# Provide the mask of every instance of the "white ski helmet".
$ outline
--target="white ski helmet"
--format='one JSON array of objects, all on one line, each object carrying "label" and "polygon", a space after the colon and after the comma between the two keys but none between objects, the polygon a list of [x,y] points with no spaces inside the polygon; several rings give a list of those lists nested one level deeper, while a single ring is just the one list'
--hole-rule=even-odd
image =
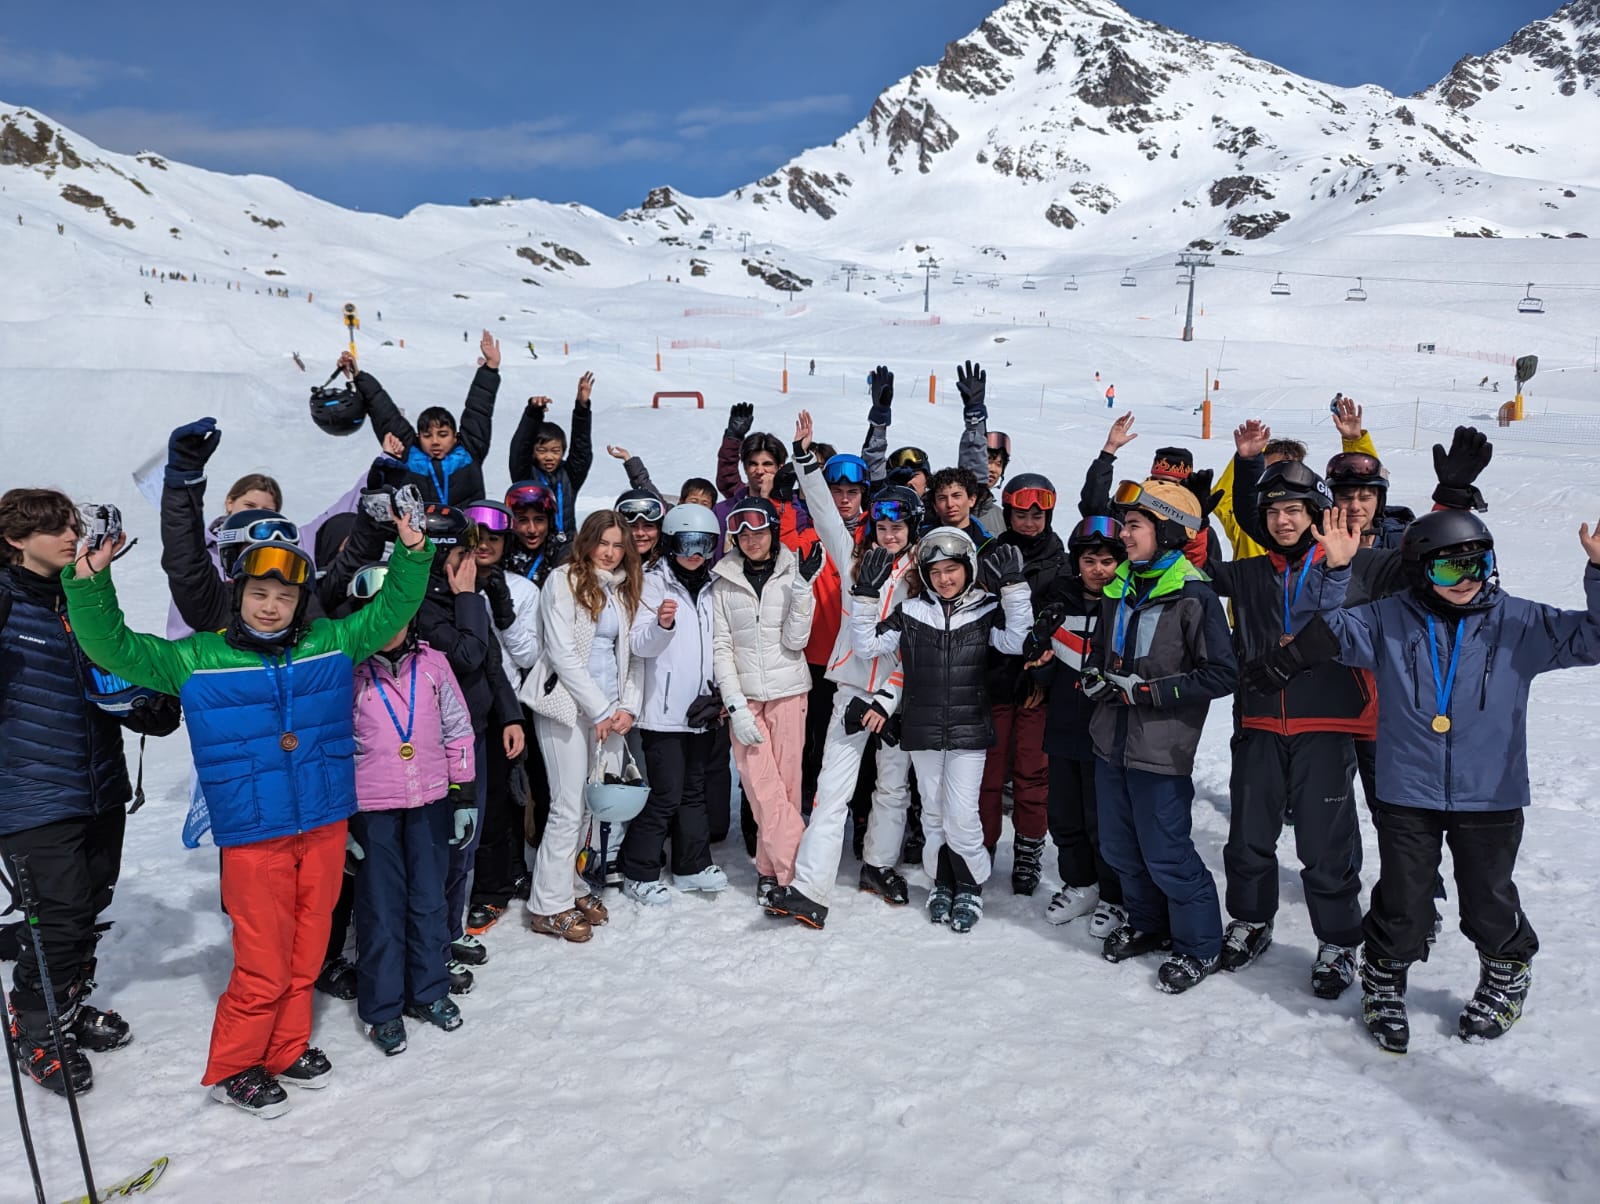
[{"label": "white ski helmet", "polygon": [[677,504],[666,513],[662,526],[662,538],[669,553],[677,556],[710,555],[721,536],[721,526],[714,512],[701,504]]},{"label": "white ski helmet", "polygon": [[966,585],[961,596],[970,591],[977,581],[978,555],[975,543],[967,533],[957,528],[945,526],[934,529],[920,539],[916,546],[916,562],[924,585],[932,592],[933,588],[927,570],[934,564],[947,560],[960,561],[967,568]]}]

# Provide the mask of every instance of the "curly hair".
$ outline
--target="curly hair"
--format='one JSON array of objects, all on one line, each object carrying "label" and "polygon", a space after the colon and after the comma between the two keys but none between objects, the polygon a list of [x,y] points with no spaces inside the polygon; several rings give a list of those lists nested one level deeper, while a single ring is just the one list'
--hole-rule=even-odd
[{"label": "curly hair", "polygon": [[929,481],[925,495],[929,502],[937,498],[938,492],[943,488],[954,485],[962,488],[976,501],[980,496],[981,485],[972,470],[962,467],[946,467],[937,471]]},{"label": "curly hair", "polygon": [[569,581],[575,600],[589,615],[592,620],[597,621],[605,605],[605,592],[594,567],[592,557],[606,531],[615,529],[619,532],[624,556],[619,567],[624,576],[615,591],[625,610],[627,622],[631,624],[640,603],[643,588],[641,563],[620,517],[612,510],[602,510],[591,514],[584,521],[576,537],[570,559]]},{"label": "curly hair", "polygon": [[66,495],[56,490],[41,488],[13,488],[0,497],[0,563],[13,564],[22,562],[22,551],[12,545],[11,540],[21,541],[35,534],[52,534],[67,528],[81,535],[81,522],[76,507]]}]

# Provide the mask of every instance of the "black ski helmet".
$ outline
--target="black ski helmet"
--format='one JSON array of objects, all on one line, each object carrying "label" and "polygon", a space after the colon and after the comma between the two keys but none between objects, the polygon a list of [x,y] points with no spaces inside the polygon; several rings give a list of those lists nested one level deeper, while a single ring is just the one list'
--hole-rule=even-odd
[{"label": "black ski helmet", "polygon": [[1330,491],[1342,487],[1369,487],[1379,491],[1385,497],[1389,483],[1381,463],[1376,456],[1362,452],[1342,452],[1329,459],[1325,475]]},{"label": "black ski helmet", "polygon": [[889,471],[889,480],[895,484],[908,485],[911,479],[919,472],[930,482],[933,475],[930,460],[926,452],[914,446],[905,446],[896,449],[887,456],[886,464]]},{"label": "black ski helmet", "polygon": [[1067,548],[1073,571],[1077,571],[1077,558],[1086,551],[1102,550],[1112,553],[1119,563],[1127,559],[1127,551],[1122,539],[1122,523],[1114,516],[1089,516],[1080,520],[1068,537]]},{"label": "black ski helmet", "polygon": [[1427,565],[1438,558],[1494,550],[1494,540],[1491,531],[1473,511],[1444,508],[1427,513],[1409,523],[1402,536],[1400,552],[1405,579],[1416,597],[1428,608],[1451,617],[1487,608],[1498,590],[1496,575],[1492,573],[1474,599],[1464,606],[1456,606],[1436,593],[1427,577]]},{"label": "black ski helmet", "polygon": [[223,569],[231,578],[235,559],[251,544],[276,540],[298,544],[300,537],[298,526],[277,511],[249,509],[237,511],[226,516],[217,531],[216,540]]},{"label": "black ski helmet", "polygon": [[924,510],[921,498],[908,485],[894,484],[884,486],[874,492],[867,506],[870,522],[886,521],[902,523],[907,526],[909,541],[914,543],[923,520]]},{"label": "black ski helmet", "polygon": [[1301,461],[1283,460],[1269,465],[1260,476],[1257,498],[1257,515],[1262,530],[1275,550],[1294,557],[1303,553],[1312,543],[1311,527],[1301,534],[1293,546],[1283,547],[1272,537],[1267,526],[1268,511],[1273,504],[1297,501],[1304,504],[1311,516],[1313,528],[1324,512],[1332,508],[1334,503],[1331,491],[1323,479]]},{"label": "black ski helmet", "polygon": [[1023,473],[1008,481],[1002,493],[1003,512],[1009,526],[1012,510],[1038,508],[1043,511],[1047,531],[1052,529],[1052,517],[1056,502],[1056,489],[1048,477],[1038,473]]},{"label": "black ski helmet", "polygon": [[363,426],[366,415],[365,403],[351,382],[336,390],[325,386],[314,386],[310,392],[309,406],[312,419],[318,428],[331,435],[344,436],[352,434]]},{"label": "black ski helmet", "polygon": [[[471,548],[476,546],[478,539],[477,525],[469,519],[461,509],[440,504],[430,504],[425,508],[422,531],[438,548],[451,549],[460,546]],[[445,557],[435,557],[435,566],[442,565]]]},{"label": "black ski helmet", "polygon": [[[776,556],[779,545],[780,517],[776,506],[767,498],[748,496],[741,500],[728,512],[725,523],[728,534],[735,537],[735,547],[741,525],[749,526],[753,522],[754,529],[770,530],[772,537],[772,555]],[[740,525],[735,520],[742,515],[761,516],[766,522],[746,520]]]}]

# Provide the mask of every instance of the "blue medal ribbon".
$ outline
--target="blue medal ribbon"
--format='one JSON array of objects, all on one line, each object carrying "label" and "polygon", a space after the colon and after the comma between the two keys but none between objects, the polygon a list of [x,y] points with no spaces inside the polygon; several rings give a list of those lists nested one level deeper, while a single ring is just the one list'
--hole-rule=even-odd
[{"label": "blue medal ribbon", "polygon": [[283,735],[279,743],[292,752],[297,743],[284,745],[284,741],[294,740],[292,675],[293,665],[293,649],[289,648],[285,653],[281,668],[275,660],[261,654],[260,659],[272,682],[275,705],[280,717],[280,724]]},{"label": "blue medal ribbon", "polygon": [[[1290,566],[1286,560],[1284,575],[1284,611],[1283,622],[1285,635],[1292,635],[1291,622],[1291,600],[1289,584]],[[1306,554],[1293,593],[1293,602],[1297,603],[1315,556],[1314,550]]]},{"label": "blue medal ribbon", "polygon": [[1430,657],[1436,703],[1435,707],[1436,717],[1448,717],[1450,699],[1457,671],[1464,628],[1465,618],[1458,619],[1455,636],[1447,672],[1441,681],[1439,656],[1436,642],[1434,617],[1430,614],[1426,619],[1430,650]]},{"label": "blue medal ribbon", "polygon": [[396,731],[400,736],[403,748],[409,746],[414,725],[418,657],[413,653],[410,674],[409,696],[407,701],[408,715],[405,727],[402,729],[395,710],[390,702],[374,667],[369,663],[369,676],[387,712]]}]

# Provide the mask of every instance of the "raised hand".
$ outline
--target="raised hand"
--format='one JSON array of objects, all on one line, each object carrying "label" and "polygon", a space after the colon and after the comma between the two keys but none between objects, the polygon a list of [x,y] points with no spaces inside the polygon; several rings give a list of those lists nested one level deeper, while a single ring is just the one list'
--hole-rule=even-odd
[{"label": "raised hand", "polygon": [[591,400],[592,391],[596,381],[595,374],[591,371],[586,371],[580,378],[577,388],[576,401],[581,406],[588,407]]},{"label": "raised hand", "polygon": [[1250,419],[1235,429],[1234,436],[1237,454],[1240,458],[1249,459],[1261,456],[1272,435],[1270,427],[1258,419]]},{"label": "raised hand", "polygon": [[402,462],[406,457],[406,449],[404,444],[396,434],[389,432],[384,435],[381,442],[382,450],[391,458]]},{"label": "raised hand", "polygon": [[728,421],[725,434],[729,437],[741,440],[748,434],[753,424],[754,412],[753,403],[734,403],[730,408]]},{"label": "raised hand", "polygon": [[337,369],[348,378],[352,378],[359,370],[355,358],[348,349],[340,352],[337,363]]},{"label": "raised hand", "polygon": [[631,457],[629,451],[625,448],[615,445],[606,445],[607,454],[614,458],[625,461]]},{"label": "raised hand", "polygon": [[986,373],[979,364],[968,361],[957,368],[957,387],[962,400],[964,421],[970,423],[987,420],[986,397]]},{"label": "raised hand", "polygon": [[476,563],[471,555],[460,555],[446,564],[445,575],[447,583],[453,594],[473,593],[476,588]]},{"label": "raised hand", "polygon": [[657,610],[657,622],[662,629],[672,629],[678,604],[675,600],[668,598],[661,602]]},{"label": "raised hand", "polygon": [[1352,398],[1341,396],[1335,402],[1332,412],[1334,425],[1343,440],[1352,441],[1360,438],[1363,428],[1363,410]]},{"label": "raised hand", "polygon": [[1119,416],[1112,424],[1102,449],[1103,453],[1114,456],[1125,446],[1139,436],[1133,429],[1135,415],[1130,411]]},{"label": "raised hand", "polygon": [[1592,532],[1587,523],[1581,524],[1579,530],[1579,539],[1591,563],[1600,565],[1600,521],[1597,522]]},{"label": "raised hand", "polygon": [[1475,484],[1476,479],[1492,459],[1493,447],[1484,433],[1470,427],[1461,426],[1455,429],[1451,446],[1448,452],[1439,443],[1433,446],[1433,457],[1438,484],[1433,493],[1433,500],[1441,506],[1457,509],[1487,510],[1487,505]]},{"label": "raised hand", "polygon": [[477,364],[481,367],[487,367],[493,370],[498,370],[501,360],[501,354],[499,342],[491,336],[486,328],[482,333],[480,344],[480,357]]},{"label": "raised hand", "polygon": [[798,569],[801,580],[808,585],[815,580],[822,567],[825,557],[825,552],[819,538],[800,556]]},{"label": "raised hand", "polygon": [[856,567],[854,584],[851,591],[852,595],[867,598],[877,598],[892,572],[895,556],[890,550],[874,545],[863,553]]},{"label": "raised hand", "polygon": [[85,550],[80,553],[78,560],[78,575],[85,578],[92,577],[105,570],[127,543],[127,533],[123,531],[118,533],[115,540],[107,540],[94,550]]},{"label": "raised hand", "polygon": [[1023,557],[1020,550],[1009,544],[996,543],[980,558],[979,573],[983,586],[992,593],[998,594],[1004,587],[1025,581]]},{"label": "raised hand", "polygon": [[206,417],[178,427],[169,436],[167,468],[167,484],[181,487],[204,479],[204,467],[220,442],[220,431],[214,418]]},{"label": "raised hand", "polygon": [[1320,530],[1314,525],[1311,529],[1312,539],[1324,548],[1326,568],[1340,568],[1348,565],[1361,545],[1361,531],[1353,530],[1344,508],[1336,507],[1326,513]]},{"label": "raised hand", "polygon": [[894,375],[885,365],[878,365],[869,376],[868,380],[871,399],[871,408],[869,414],[869,424],[877,426],[888,426],[892,418],[892,404],[894,393]]},{"label": "raised hand", "polygon": [[794,437],[794,446],[797,454],[803,454],[809,450],[813,439],[813,421],[809,411],[802,409],[797,416]]}]

